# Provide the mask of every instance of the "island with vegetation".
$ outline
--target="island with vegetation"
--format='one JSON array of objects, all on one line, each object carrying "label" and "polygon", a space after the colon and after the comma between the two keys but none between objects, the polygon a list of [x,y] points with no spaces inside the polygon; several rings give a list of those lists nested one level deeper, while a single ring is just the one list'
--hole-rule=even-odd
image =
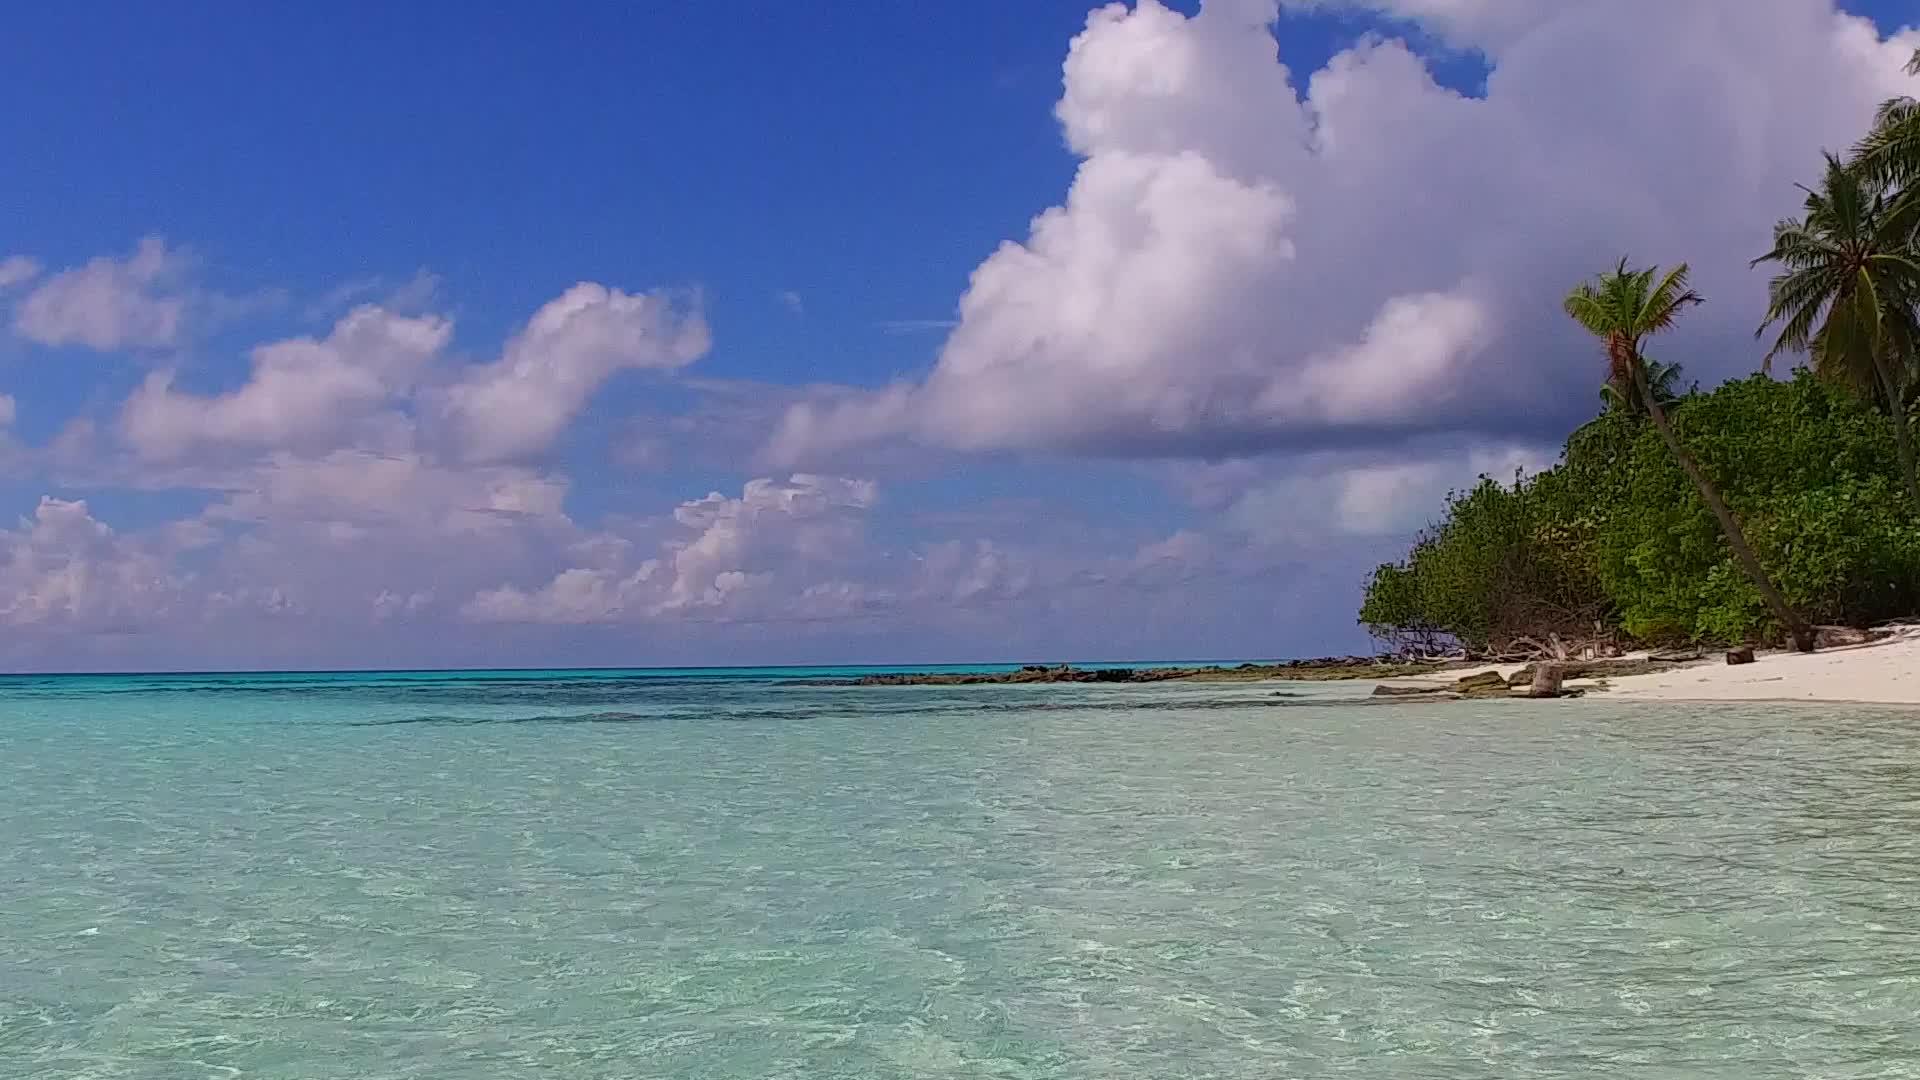
[{"label": "island with vegetation", "polygon": [[[1569,436],[1557,464],[1537,475],[1492,478],[1451,496],[1441,518],[1417,537],[1405,559],[1378,567],[1367,584],[1358,620],[1398,656],[1546,652],[1545,643],[1575,642],[1588,651],[1677,644],[1783,644],[1807,652],[1820,643],[1820,624],[1864,627],[1920,614],[1920,488],[1911,425],[1920,377],[1920,101],[1904,97],[1884,104],[1871,131],[1846,159],[1829,155],[1818,184],[1807,189],[1802,215],[1775,226],[1773,247],[1753,262],[1773,271],[1756,373],[1706,391],[1681,384],[1681,366],[1649,356],[1650,344],[1699,304],[1685,265],[1663,270],[1620,264],[1570,292],[1565,312],[1595,339],[1605,365],[1604,412]],[[1773,377],[1773,361],[1787,355],[1805,360],[1785,381]]]},{"label": "island with vegetation", "polygon": [[[1633,676],[1632,696],[1729,700],[1866,700],[1920,704],[1920,591],[1920,481],[1911,427],[1920,387],[1920,99],[1900,98],[1883,104],[1870,131],[1845,159],[1830,154],[1798,217],[1779,222],[1753,266],[1771,271],[1768,309],[1756,319],[1756,371],[1709,390],[1683,384],[1683,365],[1648,354],[1704,298],[1692,289],[1688,266],[1640,268],[1627,259],[1570,290],[1564,313],[1593,338],[1603,374],[1600,415],[1571,433],[1555,466],[1532,475],[1490,478],[1450,495],[1440,519],[1418,535],[1404,559],[1378,566],[1366,584],[1358,621],[1385,647],[1380,654],[1232,667],[1081,668],[1045,664],[992,673],[887,673],[846,680],[854,686],[1376,680],[1381,698],[1566,696]],[[1760,674],[1702,674],[1708,647],[1729,646],[1729,664],[1752,664],[1756,644],[1822,654]],[[1803,363],[1777,379],[1775,361],[1792,355]]]}]

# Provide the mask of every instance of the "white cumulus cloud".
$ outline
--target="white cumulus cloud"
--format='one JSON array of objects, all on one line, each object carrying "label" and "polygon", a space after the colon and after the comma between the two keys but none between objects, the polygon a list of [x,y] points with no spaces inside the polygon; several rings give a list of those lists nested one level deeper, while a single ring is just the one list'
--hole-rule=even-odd
[{"label": "white cumulus cloud", "polygon": [[1437,86],[1422,59],[1396,40],[1363,39],[1303,82],[1279,62],[1275,34],[1291,32],[1273,0],[1206,0],[1191,18],[1152,0],[1097,9],[1068,51],[1057,117],[1081,165],[1062,203],[1037,215],[1025,240],[1005,243],[975,270],[955,328],[925,378],[855,397],[795,405],[767,445],[769,460],[796,465],[890,438],[961,449],[1043,449],[1134,456],[1218,456],[1408,439],[1426,433],[1538,438],[1589,411],[1600,375],[1589,346],[1558,312],[1565,290],[1626,254],[1644,262],[1691,261],[1710,302],[1667,347],[1703,379],[1751,367],[1765,281],[1746,264],[1768,246],[1772,222],[1798,204],[1794,183],[1815,173],[1821,149],[1847,146],[1864,131],[1881,99],[1913,88],[1901,70],[1920,34],[1884,40],[1870,22],[1836,11],[1832,0],[1379,0],[1345,3],[1417,22],[1456,46],[1481,50],[1491,65],[1483,98]]},{"label": "white cumulus cloud", "polygon": [[46,498],[12,530],[0,531],[0,625],[92,632],[127,630],[150,624],[173,612],[181,596],[182,580],[174,571],[169,558],[128,540],[92,516],[86,502]]},{"label": "white cumulus cloud", "polygon": [[228,488],[228,496],[207,513],[220,520],[300,527],[354,539],[366,530],[381,530],[391,542],[397,534],[453,540],[512,529],[529,522],[563,525],[567,480],[516,466],[463,467],[440,464],[420,454],[341,450],[314,458],[282,453],[229,479],[205,481]]},{"label": "white cumulus cloud", "polygon": [[632,544],[621,542],[581,545],[580,554],[598,556],[599,565],[570,567],[532,590],[507,585],[479,592],[462,609],[471,620],[496,622],[589,623],[678,616],[726,619],[837,617],[864,609],[879,593],[840,578],[863,554],[863,519],[878,497],[872,481],[798,473],[785,480],[763,478],[747,481],[738,497],[715,493],[681,504],[672,514],[673,532],[643,559],[634,561]]},{"label": "white cumulus cloud", "polygon": [[29,282],[40,274],[42,267],[38,260],[24,255],[13,255],[0,259],[0,290]]},{"label": "white cumulus cloud", "polygon": [[[29,341],[52,346],[78,345],[98,350],[168,347],[176,343],[182,334],[188,300],[173,288],[186,266],[185,257],[156,236],[143,239],[132,254],[124,258],[99,257],[46,279],[23,298],[14,313],[14,330]],[[12,266],[15,274],[39,269],[30,263]]]},{"label": "white cumulus cloud", "polygon": [[324,338],[302,337],[267,343],[253,349],[249,377],[225,393],[199,394],[180,389],[176,371],[156,371],[125,403],[119,419],[119,434],[143,459],[160,462],[212,455],[298,453],[321,455],[337,449],[403,453],[433,449],[447,459],[478,465],[504,463],[540,452],[559,435],[610,377],[625,369],[677,370],[703,355],[708,346],[707,326],[696,305],[668,294],[631,293],[583,282],[542,306],[493,361],[462,366],[448,361],[454,323],[444,315],[404,314],[384,305],[363,304],[342,317]]},{"label": "white cumulus cloud", "polygon": [[406,393],[451,337],[451,323],[438,317],[401,317],[378,307],[364,306],[343,317],[325,339],[300,338],[264,345],[254,349],[252,378],[233,392],[205,397],[175,391],[171,371],[152,374],[124,406],[121,425],[129,442],[145,456],[160,459],[177,457],[197,447],[225,445],[269,449],[337,445],[354,423],[389,407],[394,397]]},{"label": "white cumulus cloud", "polygon": [[1224,524],[1266,544],[1309,541],[1329,533],[1335,537],[1402,537],[1437,519],[1449,492],[1468,490],[1484,476],[1509,484],[1518,473],[1534,474],[1554,464],[1555,452],[1538,446],[1481,444],[1468,448],[1426,447],[1415,457],[1346,452],[1316,454],[1274,462],[1267,475],[1248,483],[1225,510]]},{"label": "white cumulus cloud", "polygon": [[665,294],[630,294],[593,283],[580,283],[541,308],[507,345],[501,359],[468,372],[445,393],[441,408],[463,456],[476,461],[506,460],[541,451],[559,434],[603,383],[623,369],[675,370],[707,353],[711,336],[698,306]]}]

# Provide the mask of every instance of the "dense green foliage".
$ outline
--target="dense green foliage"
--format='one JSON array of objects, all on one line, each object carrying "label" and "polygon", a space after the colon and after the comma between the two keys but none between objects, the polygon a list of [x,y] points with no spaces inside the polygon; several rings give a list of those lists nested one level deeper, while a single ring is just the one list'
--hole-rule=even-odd
[{"label": "dense green foliage", "polygon": [[[1734,641],[1773,638],[1778,632],[1759,594],[1734,562],[1714,519],[1650,423],[1638,415],[1613,411],[1576,431],[1555,468],[1511,484],[1490,479],[1451,497],[1445,517],[1418,538],[1406,561],[1379,567],[1368,587],[1360,620],[1378,635],[1414,649],[1448,637],[1478,647],[1554,632],[1570,637],[1591,637],[1596,622],[1640,641]],[[1888,418],[1833,383],[1801,371],[1790,383],[1757,376],[1679,399],[1670,409],[1673,426],[1745,524],[1749,540],[1789,603],[1816,622],[1864,623],[1920,611],[1920,529],[1903,496]]]}]

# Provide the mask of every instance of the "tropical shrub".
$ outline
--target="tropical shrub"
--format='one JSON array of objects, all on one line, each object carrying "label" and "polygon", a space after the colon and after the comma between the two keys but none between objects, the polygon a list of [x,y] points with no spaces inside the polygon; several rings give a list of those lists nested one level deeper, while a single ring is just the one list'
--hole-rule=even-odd
[{"label": "tropical shrub", "polygon": [[[1595,624],[1647,643],[1776,640],[1781,629],[1746,574],[1735,564],[1717,523],[1652,426],[1642,417],[1615,410],[1574,432],[1555,468],[1510,484],[1489,480],[1451,497],[1440,519],[1417,537],[1406,560],[1379,568],[1370,582],[1359,620],[1382,639],[1398,643],[1411,632],[1479,647],[1503,645],[1516,637],[1588,636]],[[1751,545],[1790,604],[1817,622],[1863,624],[1920,612],[1920,528],[1908,506],[1888,418],[1846,389],[1802,371],[1787,383],[1757,375],[1683,398],[1671,405],[1672,425],[1745,523]]]}]

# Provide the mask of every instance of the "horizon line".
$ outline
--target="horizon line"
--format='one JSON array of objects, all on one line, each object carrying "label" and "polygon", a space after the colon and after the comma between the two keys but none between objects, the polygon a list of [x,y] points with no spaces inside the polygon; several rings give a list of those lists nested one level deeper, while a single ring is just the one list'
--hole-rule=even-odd
[{"label": "horizon line", "polygon": [[1191,659],[956,661],[913,663],[830,663],[553,667],[479,667],[212,669],[15,671],[0,672],[0,679],[108,677],[183,677],[309,675],[449,675],[491,673],[501,674],[690,671],[714,672],[750,670],[788,671],[826,668],[908,670],[961,667],[1087,666],[1134,667],[1222,666],[1252,664],[1276,664],[1316,658],[1293,657],[1254,659]]}]

